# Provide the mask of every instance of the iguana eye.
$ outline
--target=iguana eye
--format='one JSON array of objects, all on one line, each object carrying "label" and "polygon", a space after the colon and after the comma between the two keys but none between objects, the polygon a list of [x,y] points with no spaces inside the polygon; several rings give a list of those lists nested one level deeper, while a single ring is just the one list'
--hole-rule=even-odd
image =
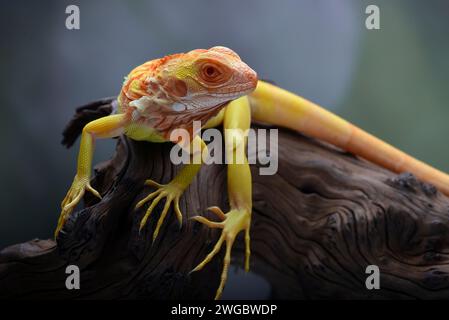
[{"label": "iguana eye", "polygon": [[217,73],[217,72],[216,68],[212,67],[213,66],[208,66],[205,70],[205,71],[207,75],[207,76],[212,77]]},{"label": "iguana eye", "polygon": [[214,87],[222,85],[226,83],[231,78],[232,74],[232,70],[227,66],[221,63],[209,59],[206,59],[198,61],[198,79],[202,84],[207,86]]},{"label": "iguana eye", "polygon": [[210,64],[205,64],[202,68],[202,75],[205,81],[211,81],[218,80],[218,79],[222,74],[222,72],[216,67]]}]

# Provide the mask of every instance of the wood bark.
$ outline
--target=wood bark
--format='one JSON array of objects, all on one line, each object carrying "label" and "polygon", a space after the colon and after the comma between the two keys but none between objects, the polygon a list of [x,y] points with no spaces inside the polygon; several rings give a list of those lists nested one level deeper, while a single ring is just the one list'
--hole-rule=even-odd
[{"label": "wood bark", "polygon": [[[397,175],[335,148],[288,130],[279,129],[279,166],[277,174],[270,176],[259,176],[259,165],[251,165],[253,180],[253,216],[251,228],[251,271],[267,280],[271,286],[270,298],[279,299],[372,299],[449,298],[449,200],[432,186],[421,182],[409,173]],[[92,184],[103,196],[101,202],[89,194],[85,196],[85,207],[74,212],[57,240],[34,240],[8,247],[0,252],[0,298],[39,299],[55,298],[60,299],[212,299],[217,288],[222,266],[223,250],[200,272],[189,274],[193,267],[203,259],[218,239],[219,231],[211,229],[187,218],[199,214],[214,219],[205,209],[213,204],[227,210],[226,165],[205,165],[181,199],[180,206],[185,218],[181,230],[171,209],[154,245],[151,237],[163,205],[159,204],[143,231],[139,235],[138,226],[146,207],[134,211],[135,204],[152,190],[142,184],[148,178],[164,183],[169,182],[180,168],[169,160],[170,143],[153,144],[120,137],[115,154],[110,160],[96,167]],[[77,265],[81,271],[81,290],[67,290],[65,268],[71,264]],[[368,276],[365,272],[368,265],[377,265],[380,271],[380,290],[367,290],[365,283]],[[233,265],[243,266],[243,237],[239,236],[232,251]]]}]

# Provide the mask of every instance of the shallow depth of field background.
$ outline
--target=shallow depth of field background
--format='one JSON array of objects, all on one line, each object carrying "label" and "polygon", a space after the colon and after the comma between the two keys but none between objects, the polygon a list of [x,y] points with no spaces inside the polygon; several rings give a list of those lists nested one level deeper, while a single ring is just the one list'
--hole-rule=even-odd
[{"label": "shallow depth of field background", "polygon": [[[449,173],[449,40],[449,1],[378,0],[370,1],[351,0],[231,1],[130,1],[75,1],[17,1],[0,3],[0,109],[0,139],[1,145],[0,168],[0,248],[35,238],[51,238],[59,213],[59,205],[74,177],[78,144],[68,151],[60,145],[62,129],[70,118],[75,107],[98,98],[118,94],[124,76],[136,65],[167,54],[220,45],[231,47],[264,78],[275,81],[278,85],[319,103],[363,128],[409,153]],[[224,294],[225,298],[264,298],[269,296],[269,284],[254,274],[235,273],[231,270],[230,279]],[[70,31],[65,28],[65,7],[70,4],[78,4],[81,12],[81,30]],[[368,4],[377,4],[381,11],[381,30],[370,31],[365,28],[365,9]],[[114,149],[114,141],[99,141],[94,161],[109,159]]]}]

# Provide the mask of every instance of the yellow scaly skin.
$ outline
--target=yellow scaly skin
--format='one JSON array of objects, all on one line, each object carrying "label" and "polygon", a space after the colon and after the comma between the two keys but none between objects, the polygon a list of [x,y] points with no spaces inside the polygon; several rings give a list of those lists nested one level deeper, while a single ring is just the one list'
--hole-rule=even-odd
[{"label": "yellow scaly skin", "polygon": [[[205,121],[203,128],[215,127],[223,124],[224,129],[240,129],[225,135],[226,156],[236,157],[237,143],[246,144],[246,137],[239,133],[248,129],[252,120],[287,127],[333,144],[341,148],[354,153],[395,172],[410,171],[423,180],[435,184],[444,194],[449,195],[449,176],[415,159],[365,132],[332,113],[299,96],[257,79],[256,73],[244,63],[236,53],[226,47],[215,47],[207,50],[200,49],[147,62],[131,71],[124,83],[118,99],[119,105],[118,113],[95,120],[86,125],[82,132],[77,173],[70,189],[61,204],[62,210],[55,233],[56,238],[73,209],[87,190],[100,198],[100,194],[89,185],[94,142],[95,138],[107,138],[124,134],[133,139],[154,142],[169,141],[172,130],[191,127],[193,120]],[[191,218],[210,227],[223,229],[221,235],[213,249],[191,272],[201,270],[220,250],[224,242],[226,249],[223,268],[215,299],[220,298],[225,284],[230,263],[232,246],[238,232],[245,231],[245,269],[249,270],[250,246],[250,231],[252,204],[252,190],[250,169],[245,157],[243,164],[228,164],[228,191],[231,211],[225,213],[218,207],[209,208],[218,218],[219,222],[211,221],[201,216]],[[182,224],[182,214],[179,208],[179,199],[201,167],[200,163],[186,165],[170,183],[163,185],[149,179],[144,184],[157,189],[136,204],[137,209],[149,202],[149,206],[141,221],[140,228],[144,227],[154,208],[165,197],[166,202],[153,235],[154,242],[172,203],[177,220]],[[193,144],[198,143],[204,151],[207,147],[195,132],[191,132]]]}]

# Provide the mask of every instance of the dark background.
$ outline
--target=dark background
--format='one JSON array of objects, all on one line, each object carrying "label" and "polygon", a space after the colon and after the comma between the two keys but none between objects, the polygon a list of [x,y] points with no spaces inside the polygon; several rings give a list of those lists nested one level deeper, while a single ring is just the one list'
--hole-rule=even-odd
[{"label": "dark background", "polygon": [[[0,127],[1,150],[0,165],[0,248],[37,237],[51,238],[59,213],[59,206],[75,174],[77,147],[67,150],[60,145],[61,131],[77,106],[98,98],[118,94],[124,76],[136,65],[167,54],[220,45],[231,47],[263,78],[274,80],[280,86],[295,92],[328,108],[361,127],[413,155],[445,171],[449,171],[448,137],[449,101],[449,1],[419,1],[403,0],[387,1],[334,0],[248,1],[114,1],[3,1],[0,5],[0,104],[1,108]],[[232,272],[223,297],[245,297],[262,298],[267,296],[268,284],[255,275]],[[71,4],[79,5],[81,13],[81,30],[67,30],[65,26],[65,7]],[[373,3],[380,7],[381,30],[365,29],[365,7]],[[95,162],[107,159],[113,153],[114,141],[102,141],[97,144]]]}]

